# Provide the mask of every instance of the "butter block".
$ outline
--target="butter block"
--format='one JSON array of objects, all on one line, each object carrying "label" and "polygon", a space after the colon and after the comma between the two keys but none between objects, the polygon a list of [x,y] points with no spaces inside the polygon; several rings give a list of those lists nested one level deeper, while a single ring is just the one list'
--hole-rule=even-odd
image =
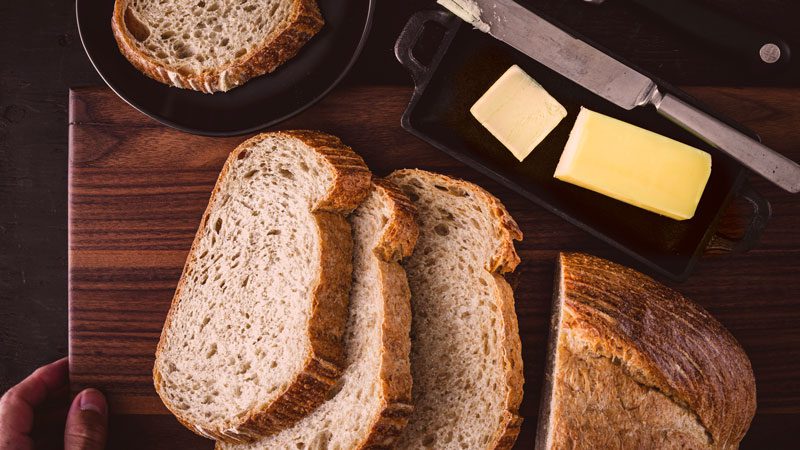
[{"label": "butter block", "polygon": [[520,161],[524,160],[533,150],[559,123],[567,114],[565,108],[548,93],[542,86],[516,65],[513,65],[486,91],[470,109],[471,114]]},{"label": "butter block", "polygon": [[711,157],[708,153],[655,133],[582,107],[554,174],[556,178],[676,220],[685,220],[693,217],[711,172]]}]

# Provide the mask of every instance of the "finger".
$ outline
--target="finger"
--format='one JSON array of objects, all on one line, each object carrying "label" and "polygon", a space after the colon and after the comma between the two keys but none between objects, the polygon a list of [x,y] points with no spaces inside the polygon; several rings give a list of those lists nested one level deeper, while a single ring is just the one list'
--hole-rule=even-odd
[{"label": "finger", "polygon": [[50,396],[55,395],[63,390],[67,383],[68,362],[66,357],[50,364],[40,367],[25,379],[7,391],[0,399],[0,436],[4,436],[3,442],[7,439],[20,439],[30,433],[33,426],[34,408],[42,403]]},{"label": "finger", "polygon": [[64,450],[102,450],[105,446],[107,430],[107,403],[102,393],[95,389],[86,389],[78,394],[73,401],[67,418],[64,441]]},{"label": "finger", "polygon": [[33,450],[34,446],[33,441],[29,436],[25,435],[10,435],[0,434],[0,450]]}]

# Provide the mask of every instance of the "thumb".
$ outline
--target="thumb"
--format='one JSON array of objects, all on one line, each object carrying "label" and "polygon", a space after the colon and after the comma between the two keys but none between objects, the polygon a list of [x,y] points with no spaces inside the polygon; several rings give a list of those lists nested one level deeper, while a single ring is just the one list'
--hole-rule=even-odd
[{"label": "thumb", "polygon": [[72,402],[67,418],[64,439],[64,450],[101,450],[105,448],[107,429],[107,404],[105,398],[101,392],[95,389],[86,389],[79,393]]}]

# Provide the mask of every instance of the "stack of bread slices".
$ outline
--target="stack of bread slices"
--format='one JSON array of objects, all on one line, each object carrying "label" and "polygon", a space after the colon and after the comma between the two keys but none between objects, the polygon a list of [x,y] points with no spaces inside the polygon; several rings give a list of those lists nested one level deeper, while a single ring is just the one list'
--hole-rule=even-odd
[{"label": "stack of bread slices", "polygon": [[221,172],[189,254],[159,342],[153,374],[156,391],[181,423],[198,434],[217,440],[217,449],[350,449],[373,448],[487,449],[512,448],[522,420],[518,415],[523,383],[521,351],[512,290],[501,274],[514,270],[519,261],[512,242],[523,236],[498,199],[473,184],[420,170],[399,170],[382,179],[374,179],[362,159],[336,137],[314,131],[286,131],[257,135],[233,150]]}]

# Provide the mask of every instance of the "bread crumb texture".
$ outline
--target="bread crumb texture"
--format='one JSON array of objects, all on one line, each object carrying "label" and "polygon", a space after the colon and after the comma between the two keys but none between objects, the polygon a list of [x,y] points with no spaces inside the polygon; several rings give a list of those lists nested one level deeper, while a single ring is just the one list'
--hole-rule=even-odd
[{"label": "bread crumb texture", "polygon": [[[367,198],[349,219],[353,229],[354,247],[353,285],[350,300],[350,310],[345,339],[347,356],[346,367],[340,381],[329,394],[329,400],[294,426],[277,434],[249,444],[217,444],[218,450],[275,449],[308,450],[346,450],[364,448],[388,448],[410,415],[411,378],[409,364],[410,294],[404,272],[397,261],[411,251],[417,232],[410,207],[404,199],[396,199],[397,193],[389,193],[386,187],[376,185]],[[388,252],[390,258],[382,258],[375,252],[387,238],[391,241],[386,244],[400,251]],[[381,420],[387,414],[393,420]],[[375,429],[378,422],[385,426]]]},{"label": "bread crumb texture", "polygon": [[167,84],[206,92],[225,91],[242,83],[255,76],[270,72],[294,55],[322,26],[323,21],[315,0],[116,0],[115,15],[112,23],[117,41],[123,53],[132,63],[149,76]]},{"label": "bread crumb texture", "polygon": [[[200,434],[237,440],[250,439],[289,422],[323,401],[314,397],[315,390],[321,398],[339,374],[336,346],[341,346],[351,271],[351,239],[345,217],[318,208],[338,183],[347,182],[350,208],[355,208],[368,190],[369,174],[361,159],[334,137],[314,132],[265,133],[245,142],[232,153],[221,173],[192,248],[163,330],[154,368],[155,385],[166,406],[185,424]],[[342,170],[342,161],[348,161],[349,170]]]},{"label": "bread crumb texture", "polygon": [[412,344],[411,361],[415,412],[395,448],[402,449],[473,449],[510,448],[516,438],[521,420],[517,413],[522,394],[522,363],[516,317],[510,288],[499,273],[513,270],[519,260],[513,247],[512,239],[521,239],[521,233],[499,201],[475,185],[443,176],[418,170],[402,170],[389,176],[406,194],[418,209],[420,237],[413,254],[405,263],[412,294]]}]

